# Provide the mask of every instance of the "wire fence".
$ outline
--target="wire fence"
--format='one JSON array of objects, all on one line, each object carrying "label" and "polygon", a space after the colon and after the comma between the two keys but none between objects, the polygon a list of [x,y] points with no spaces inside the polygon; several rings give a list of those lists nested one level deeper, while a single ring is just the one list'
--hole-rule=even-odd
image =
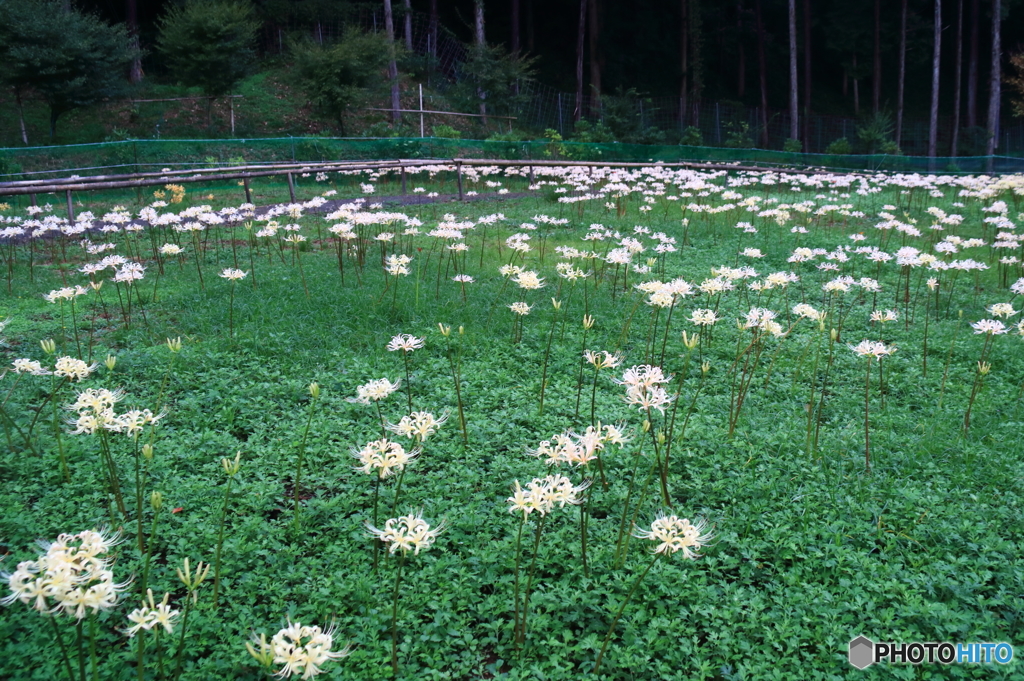
[{"label": "wire fence", "polygon": [[[635,140],[658,141],[660,132],[667,141],[678,141],[692,125],[706,146],[721,146],[729,143],[780,150],[791,132],[789,110],[766,109],[713,101],[691,101],[686,103],[679,97],[601,94],[583,94],[580,114],[591,121],[609,122],[610,111],[620,119],[627,118]],[[438,24],[432,25],[428,15],[410,11],[407,38],[404,8],[397,6],[394,22],[396,40],[410,48],[412,53],[426,59],[431,88],[443,93],[462,78],[461,66],[470,55],[469,48],[452,33]],[[518,127],[537,130],[552,129],[567,137],[575,128],[576,95],[534,81],[517,84],[519,107],[509,113],[516,116]],[[347,27],[383,33],[385,20],[381,9],[361,6],[329,21],[275,26],[264,36],[263,50],[278,53],[286,48],[285,34],[303,34],[323,44],[340,39]],[[844,138],[856,147],[863,119],[813,114],[798,119],[803,152],[824,153],[833,142]],[[983,129],[960,127],[958,150],[952,150],[953,116],[940,116],[938,126],[938,148],[945,157],[980,155],[986,150],[987,134]],[[904,119],[900,147],[905,155],[926,155],[930,125],[926,119]],[[997,136],[996,147],[1001,156],[1024,155],[1024,119],[1005,123]],[[951,165],[938,158],[940,166]]]},{"label": "wire fence", "polygon": [[793,168],[810,171],[875,171],[943,174],[1024,172],[1024,158],[999,156],[985,157],[931,158],[915,156],[792,153],[772,150],[672,145],[604,144],[540,141],[516,142],[428,138],[356,138],[292,137],[268,139],[184,140],[139,140],[63,146],[0,149],[0,182],[49,177],[156,171],[280,162],[302,163],[399,159],[434,159],[447,162],[457,158],[529,161],[662,162],[681,162]]}]

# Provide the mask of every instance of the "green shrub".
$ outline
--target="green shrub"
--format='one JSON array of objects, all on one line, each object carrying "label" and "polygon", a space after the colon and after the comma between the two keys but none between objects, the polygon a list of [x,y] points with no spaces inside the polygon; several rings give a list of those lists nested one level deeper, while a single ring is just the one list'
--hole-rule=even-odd
[{"label": "green shrub", "polygon": [[802,142],[798,139],[791,138],[787,138],[783,145],[783,151],[791,153],[798,153],[802,152]]},{"label": "green shrub", "polygon": [[434,137],[449,139],[461,139],[462,132],[448,125],[441,124],[433,126],[432,131]]},{"label": "green shrub", "polygon": [[686,146],[703,146],[704,144],[703,135],[700,129],[695,126],[688,126],[684,131],[680,140],[679,144]]},{"label": "green shrub", "polygon": [[826,154],[839,155],[847,155],[852,153],[852,147],[848,139],[844,137],[832,141],[826,148],[825,151]]}]

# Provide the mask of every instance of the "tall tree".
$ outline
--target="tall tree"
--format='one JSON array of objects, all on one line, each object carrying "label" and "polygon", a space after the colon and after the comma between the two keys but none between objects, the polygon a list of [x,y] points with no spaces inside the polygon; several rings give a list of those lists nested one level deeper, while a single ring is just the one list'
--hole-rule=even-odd
[{"label": "tall tree", "polygon": [[129,80],[133,85],[141,82],[143,75],[141,60],[141,52],[140,47],[137,0],[126,0],[126,22],[129,34],[130,46],[134,54],[129,71]]},{"label": "tall tree", "polygon": [[957,9],[956,50],[954,86],[954,101],[952,131],[950,149],[950,156],[955,158],[958,152],[958,148],[961,109],[961,95],[963,39],[963,0],[958,0]]},{"label": "tall tree", "polygon": [[[484,0],[474,0],[474,48],[482,53],[486,49],[485,28]],[[478,95],[480,100],[479,109],[485,127],[488,121],[487,117],[486,92],[483,88],[478,88]]]},{"label": "tall tree", "polygon": [[520,0],[511,0],[511,51],[514,53],[519,53],[521,49],[520,32]]},{"label": "tall tree", "polygon": [[968,63],[966,112],[967,116],[967,127],[977,127],[978,121],[977,114],[978,86],[979,41],[980,11],[980,0],[972,0],[971,11],[971,30]]},{"label": "tall tree", "polygon": [[400,94],[395,43],[395,36],[392,4],[391,0],[384,0],[385,33],[389,48],[388,74],[391,90],[392,121],[397,124],[401,118]]},{"label": "tall tree", "polygon": [[901,0],[900,19],[900,37],[899,46],[898,69],[897,102],[896,117],[895,142],[898,147],[901,143],[903,124],[906,65],[907,28],[908,0]]},{"label": "tall tree", "polygon": [[600,115],[601,105],[602,79],[601,80],[603,59],[600,49],[600,33],[599,0],[588,0],[590,29],[588,33],[590,85],[592,108],[591,115]]},{"label": "tall tree", "polygon": [[929,132],[927,154],[930,158],[934,158],[937,154],[938,117],[940,73],[941,41],[941,0],[934,0],[933,35],[933,46],[931,92],[931,98],[929,120]]},{"label": "tall tree", "polygon": [[745,95],[746,73],[746,64],[745,45],[743,25],[743,17],[744,13],[743,0],[737,0],[736,5],[736,32],[737,54],[737,96],[741,101]]},{"label": "tall tree", "polygon": [[583,71],[587,8],[587,0],[580,0],[579,11],[576,47],[576,90],[575,107],[573,115],[573,120],[578,122],[581,118],[583,113]]},{"label": "tall tree", "polygon": [[[112,26],[91,15],[83,13],[54,0],[20,0],[0,4],[0,80],[13,88],[20,105],[21,92],[29,86],[42,96],[50,109],[50,139],[55,139],[58,119],[65,113],[123,93],[127,87],[124,72],[134,55],[129,46],[129,37],[125,26]],[[23,141],[27,140],[27,133],[22,127]]]},{"label": "tall tree", "polygon": [[681,70],[680,93],[680,122],[685,124],[686,114],[689,104],[688,100],[689,88],[689,64],[690,4],[689,0],[680,0],[680,66]]},{"label": "tall tree", "polygon": [[250,3],[233,0],[190,0],[186,5],[172,7],[161,20],[157,46],[163,54],[172,73],[183,85],[200,87],[207,98],[207,124],[211,123],[213,99],[228,94],[250,71],[256,59],[256,36],[259,26]]},{"label": "tall tree", "polygon": [[988,139],[986,151],[986,156],[992,156],[998,146],[1001,82],[1001,38],[1002,4],[1001,0],[993,0],[992,13],[992,40],[990,76],[990,86],[987,127]]},{"label": "tall tree", "polygon": [[880,11],[880,0],[874,0],[873,15],[873,63],[872,86],[872,113],[877,114],[880,108],[881,76],[882,72],[881,65],[881,45],[880,36],[881,32]]},{"label": "tall tree", "polygon": [[761,6],[761,0],[755,0],[755,18],[757,38],[760,96],[760,134],[762,147],[767,148],[768,144],[767,111],[767,69],[765,55],[765,40],[763,20]]},{"label": "tall tree", "polygon": [[404,34],[406,49],[411,53],[413,50],[412,23],[412,17],[411,0],[403,0],[403,7],[404,11],[403,15],[404,25]]},{"label": "tall tree", "polygon": [[429,51],[430,56],[436,60],[437,54],[437,44],[439,24],[438,0],[430,0],[429,27],[428,31]]},{"label": "tall tree", "polygon": [[810,0],[803,0],[804,30],[804,111],[803,120],[804,124],[803,147],[805,151],[809,151],[811,142],[810,135],[810,126],[812,71],[811,31],[812,27]]},{"label": "tall tree", "polygon": [[798,72],[797,65],[798,61],[797,48],[796,19],[796,0],[788,0],[789,55],[789,93],[790,139],[799,139],[798,110]]}]

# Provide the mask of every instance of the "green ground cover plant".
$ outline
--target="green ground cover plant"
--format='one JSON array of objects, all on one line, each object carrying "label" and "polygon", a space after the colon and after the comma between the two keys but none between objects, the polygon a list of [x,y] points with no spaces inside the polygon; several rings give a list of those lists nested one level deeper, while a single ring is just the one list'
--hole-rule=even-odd
[{"label": "green ground cover plant", "polygon": [[1024,346],[1020,177],[843,175],[570,167],[464,169],[467,202],[456,202],[453,167],[440,165],[412,172],[403,196],[396,176],[372,172],[298,177],[296,204],[283,183],[253,182],[254,206],[230,183],[77,196],[75,223],[54,207],[13,201],[0,212],[4,376],[0,382],[0,568],[6,576],[0,620],[0,677],[15,679],[257,679],[271,674],[344,679],[666,679],[1020,678],[1020,665],[879,665],[857,672],[845,660],[849,640],[1020,642],[1024,586],[1021,513]]}]

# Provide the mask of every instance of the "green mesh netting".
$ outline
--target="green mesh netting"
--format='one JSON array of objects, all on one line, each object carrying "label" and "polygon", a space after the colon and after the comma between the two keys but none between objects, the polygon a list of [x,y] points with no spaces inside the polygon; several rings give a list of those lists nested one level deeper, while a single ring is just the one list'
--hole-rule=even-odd
[{"label": "green mesh netting", "polygon": [[0,180],[73,174],[86,175],[115,174],[195,167],[270,162],[314,162],[348,160],[487,158],[513,160],[551,160],[625,162],[676,162],[681,161],[815,169],[903,172],[910,173],[993,173],[1024,172],[1024,158],[999,156],[985,157],[933,158],[913,156],[804,154],[768,150],[622,144],[591,144],[539,141],[510,142],[423,138],[344,138],[299,137],[220,140],[136,140],[78,145],[0,149]]}]

